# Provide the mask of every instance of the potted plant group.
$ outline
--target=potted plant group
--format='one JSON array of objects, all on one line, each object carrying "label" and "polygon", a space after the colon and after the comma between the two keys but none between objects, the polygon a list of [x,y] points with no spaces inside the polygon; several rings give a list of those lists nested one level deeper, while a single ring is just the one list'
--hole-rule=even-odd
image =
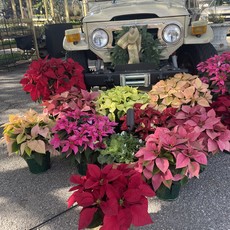
[{"label": "potted plant group", "polygon": [[51,134],[51,130],[54,124],[53,120],[52,120],[45,114],[40,114],[33,110],[28,110],[25,114],[21,115],[10,115],[8,123],[3,124],[4,131],[3,132],[3,140],[6,142],[8,151],[10,153],[14,153],[22,157],[28,163],[29,169],[32,173],[38,173],[46,171],[50,168],[50,153],[56,153],[54,149],[50,144]]},{"label": "potted plant group", "polygon": [[123,164],[117,165],[109,164],[101,169],[97,166],[89,163],[86,176],[74,175],[71,176],[70,181],[75,185],[70,189],[73,193],[68,200],[68,207],[71,207],[75,203],[82,207],[80,213],[78,229],[93,228],[99,226],[102,230],[121,229],[127,230],[132,226],[142,226],[153,223],[148,211],[148,202],[147,197],[152,197],[156,194],[144,180],[141,174],[127,164]]}]

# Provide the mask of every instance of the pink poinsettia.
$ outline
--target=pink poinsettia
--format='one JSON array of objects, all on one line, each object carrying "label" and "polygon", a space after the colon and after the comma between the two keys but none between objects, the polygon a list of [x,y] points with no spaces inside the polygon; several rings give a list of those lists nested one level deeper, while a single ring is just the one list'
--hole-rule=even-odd
[{"label": "pink poinsettia", "polygon": [[182,106],[181,110],[175,114],[173,119],[171,119],[169,123],[169,127],[174,127],[176,124],[182,127],[189,133],[195,135],[198,140],[202,140],[203,150],[214,154],[215,153],[226,150],[226,151],[230,151],[230,130],[225,126],[221,122],[221,118],[216,116],[215,110],[211,109],[207,112],[205,108],[198,105],[193,107],[187,106]]},{"label": "pink poinsettia", "polygon": [[208,83],[213,93],[220,94],[224,94],[229,91],[228,90],[226,84],[226,82],[230,80],[230,52],[226,52],[219,55],[216,55],[210,58],[205,61],[198,64],[197,68],[203,75],[201,79],[204,83]]},{"label": "pink poinsettia", "polygon": [[167,187],[170,188],[173,181],[177,181],[181,180],[186,177],[190,178],[194,177],[199,177],[200,165],[207,165],[207,158],[206,154],[203,150],[200,141],[196,141],[196,135],[192,133],[187,132],[184,128],[179,126],[175,126],[172,130],[164,127],[160,127],[156,128],[154,134],[149,135],[146,139],[146,143],[145,147],[141,148],[135,155],[138,159],[136,170],[142,173],[145,177],[147,179],[152,181],[152,185],[155,191],[159,188],[162,183]]},{"label": "pink poinsettia", "polygon": [[83,71],[83,67],[78,64],[79,63],[73,61],[72,59],[68,59],[64,61],[61,59],[51,58],[49,61],[46,57],[45,59],[41,59],[33,61],[30,65],[24,76],[20,82],[23,87],[23,91],[30,93],[31,99],[34,101],[45,100],[49,100],[51,96],[62,93],[71,89],[73,86],[80,89],[86,89],[86,88],[82,71]]},{"label": "pink poinsettia", "polygon": [[153,190],[144,181],[140,173],[139,173],[127,164],[123,164],[116,166],[110,164],[101,169],[97,166],[89,163],[86,176],[72,175],[70,179],[71,183],[78,184],[69,190],[75,192],[68,198],[68,207],[71,207],[75,203],[83,207],[80,213],[79,225],[79,229],[84,229],[88,227],[102,225],[101,230],[109,230],[113,229],[124,230],[128,230],[131,225],[138,226],[142,226],[153,223],[148,212],[148,204],[147,197],[153,197],[155,194]]},{"label": "pink poinsettia", "polygon": [[68,112],[62,114],[57,120],[55,125],[52,130],[53,132],[53,137],[51,140],[51,144],[55,147],[53,148],[59,149],[60,152],[65,153],[68,157],[72,153],[76,154],[88,148],[94,150],[103,146],[103,138],[108,136],[114,133],[114,128],[116,125],[116,123],[109,120],[108,117],[85,112],[78,109]]}]

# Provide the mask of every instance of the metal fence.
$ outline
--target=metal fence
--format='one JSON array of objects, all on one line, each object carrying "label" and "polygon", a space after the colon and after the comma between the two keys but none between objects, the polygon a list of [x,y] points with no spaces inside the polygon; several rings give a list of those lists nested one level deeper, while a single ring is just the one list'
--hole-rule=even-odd
[{"label": "metal fence", "polygon": [[0,68],[10,68],[10,67],[29,60],[35,58],[39,57],[37,46],[37,41],[35,31],[33,25],[33,21],[30,19],[1,19],[0,22]]}]

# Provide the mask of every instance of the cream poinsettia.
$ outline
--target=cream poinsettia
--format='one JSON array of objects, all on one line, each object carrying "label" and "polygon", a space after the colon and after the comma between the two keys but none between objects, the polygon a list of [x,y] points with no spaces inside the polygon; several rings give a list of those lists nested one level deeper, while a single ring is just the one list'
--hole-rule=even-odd
[{"label": "cream poinsettia", "polygon": [[54,124],[52,120],[45,114],[39,114],[33,110],[28,110],[25,114],[21,115],[18,114],[14,115],[9,115],[9,122],[1,126],[4,128],[3,134],[4,136],[2,140],[6,142],[8,151],[10,153],[15,153],[23,156],[27,155],[30,156],[33,151],[38,153],[45,154],[48,150],[52,152],[53,151],[52,147],[49,143],[51,136],[51,129]]},{"label": "cream poinsettia", "polygon": [[150,104],[153,108],[157,110],[162,111],[168,107],[178,108],[182,105],[185,104],[193,106],[198,104],[204,107],[209,107],[212,99],[211,93],[208,88],[208,84],[203,83],[196,75],[192,75],[184,73],[178,73],[174,77],[164,80],[160,81],[151,88],[153,89],[149,92],[150,100]]}]

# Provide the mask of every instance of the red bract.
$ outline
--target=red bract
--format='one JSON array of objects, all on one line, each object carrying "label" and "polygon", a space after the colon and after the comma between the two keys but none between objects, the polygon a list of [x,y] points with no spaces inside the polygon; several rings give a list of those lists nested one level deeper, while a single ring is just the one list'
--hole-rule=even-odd
[{"label": "red bract", "polygon": [[72,111],[78,109],[82,111],[92,112],[95,113],[95,103],[97,98],[99,94],[98,92],[89,92],[85,90],[80,90],[74,87],[73,86],[70,90],[50,97],[50,100],[46,100],[40,105],[44,106],[44,112],[49,114],[55,117],[59,115],[60,116],[62,112]]},{"label": "red bract", "polygon": [[177,126],[172,130],[163,127],[159,127],[155,130],[154,134],[149,135],[146,139],[146,146],[140,149],[135,155],[138,159],[138,165],[137,170],[142,173],[147,180],[151,179],[153,187],[155,191],[159,188],[162,183],[167,187],[170,188],[173,181],[177,181],[187,177],[191,178],[195,176],[198,177],[200,169],[200,164],[205,165],[207,164],[207,158],[205,152],[203,152],[200,141],[196,141],[196,137],[189,133],[182,127]]},{"label": "red bract", "polygon": [[33,101],[44,100],[49,100],[51,96],[70,90],[74,86],[79,89],[86,89],[82,72],[84,68],[77,63],[72,60],[73,59],[68,59],[64,61],[62,59],[58,59],[52,58],[49,61],[46,57],[45,59],[40,59],[32,62],[30,65],[23,78],[20,82],[23,86],[23,90],[29,93]]},{"label": "red bract", "polygon": [[217,115],[217,116],[221,117],[221,122],[228,127],[229,131],[230,129],[230,95],[221,95],[223,96],[219,96],[211,105],[211,109],[212,107],[215,111]]},{"label": "red bract", "polygon": [[[165,109],[162,113],[154,109],[150,106],[145,107],[147,108],[142,109],[143,104],[137,103],[135,104],[134,105],[134,125],[135,123],[134,129],[134,133],[138,134],[143,140],[150,134],[155,132],[156,127],[164,127],[166,126],[166,122],[176,113],[177,109],[175,108],[169,108]],[[119,119],[123,121],[121,128],[121,130],[128,130],[127,123],[127,115],[125,115]]]},{"label": "red bract", "polygon": [[148,204],[147,197],[153,197],[155,194],[153,190],[149,187],[143,179],[140,173],[133,168],[126,164],[122,164],[117,166],[112,165],[108,165],[101,169],[95,165],[89,164],[86,176],[82,177],[78,175],[71,175],[71,182],[78,184],[69,190],[74,192],[68,200],[68,207],[72,206],[75,203],[83,207],[80,213],[79,225],[79,229],[83,229],[95,224],[97,214],[100,220],[97,225],[102,225],[101,230],[109,230],[113,229],[122,230],[128,230],[131,225],[138,226],[142,226],[153,223],[148,212]]},{"label": "red bract", "polygon": [[193,107],[187,106],[182,106],[181,110],[175,114],[174,118],[170,120],[169,127],[173,127],[176,125],[183,127],[190,135],[194,135],[198,140],[202,141],[203,151],[209,152],[214,154],[220,151],[230,151],[230,130],[226,129],[228,128],[222,124],[219,117],[217,117],[215,111],[212,109],[207,112],[205,108],[198,105]]}]

